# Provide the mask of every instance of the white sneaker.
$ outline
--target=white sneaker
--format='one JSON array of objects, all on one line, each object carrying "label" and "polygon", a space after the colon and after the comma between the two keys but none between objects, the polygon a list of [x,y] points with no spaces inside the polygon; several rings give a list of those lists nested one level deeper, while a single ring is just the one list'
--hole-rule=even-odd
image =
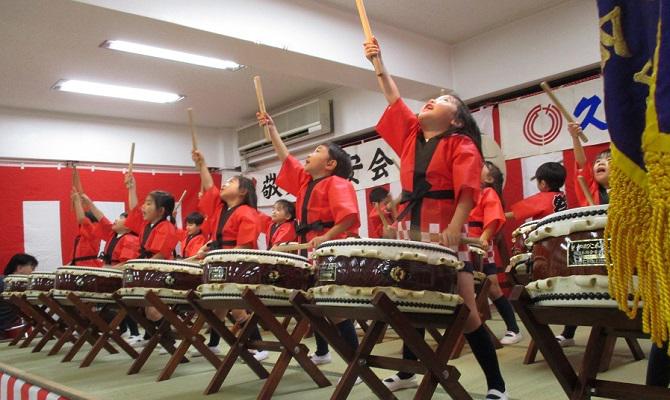
[{"label": "white sneaker", "polygon": [[264,360],[268,358],[269,356],[269,352],[264,350],[260,351],[258,351],[254,354],[254,358],[259,362]]},{"label": "white sneaker", "polygon": [[507,392],[503,393],[495,389],[492,389],[488,391],[485,399],[488,400],[509,400],[509,396],[508,396]]},{"label": "white sneaker", "polygon": [[132,343],[131,342],[131,347],[136,348],[140,348],[145,347],[149,340],[144,339],[143,336],[136,336],[137,339]]},{"label": "white sneaker", "polygon": [[503,338],[501,338],[500,343],[504,345],[508,345],[515,344],[519,342],[523,339],[523,335],[519,332],[520,333],[516,333],[512,331],[507,331]]},{"label": "white sneaker", "polygon": [[[354,386],[361,384],[363,382],[361,378],[359,377],[357,377],[355,381]],[[339,377],[337,381],[337,384],[339,384],[342,379],[342,377]]]},{"label": "white sneaker", "polygon": [[556,339],[561,347],[570,347],[575,345],[575,342],[573,338],[565,338],[565,337],[561,335],[557,335],[556,338]]},{"label": "white sneaker", "polygon": [[159,355],[165,355],[169,354],[168,350],[161,345],[156,346],[159,348]]},{"label": "white sneaker", "polygon": [[[202,357],[203,355],[195,348],[194,348],[189,352],[189,356],[192,358]],[[217,355],[221,354],[221,351],[218,346],[208,346],[209,350],[214,354]]]},{"label": "white sneaker", "polygon": [[309,356],[312,362],[316,365],[321,365],[328,364],[332,362],[332,358],[330,352],[327,353],[323,355],[318,355],[314,353],[310,355]]},{"label": "white sneaker", "polygon": [[133,347],[134,347],[135,343],[139,342],[143,340],[143,337],[140,335],[136,335],[134,336],[130,335],[125,338],[126,342],[132,346]]},{"label": "white sneaker", "polygon": [[418,387],[416,376],[414,375],[406,379],[402,379],[396,374],[383,380],[384,385],[392,392],[403,389],[408,388],[413,388]]}]

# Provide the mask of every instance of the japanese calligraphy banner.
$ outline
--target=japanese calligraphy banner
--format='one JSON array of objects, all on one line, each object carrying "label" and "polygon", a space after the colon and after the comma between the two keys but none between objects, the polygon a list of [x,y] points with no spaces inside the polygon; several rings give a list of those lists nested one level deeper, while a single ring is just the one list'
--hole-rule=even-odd
[{"label": "japanese calligraphy banner", "polygon": [[[394,182],[399,180],[399,158],[387,144],[381,138],[357,145],[347,146],[345,149],[351,158],[354,173],[351,180],[357,191]],[[270,207],[279,199],[295,200],[296,199],[277,186],[275,182],[280,165],[262,170],[245,174],[255,179],[258,192],[258,207]]]},{"label": "japanese calligraphy banner", "polygon": [[[572,140],[567,128],[568,123],[555,105],[553,105],[547,95],[542,93],[499,104],[500,117],[501,147],[506,159],[513,159],[565,150],[572,148]],[[580,124],[589,140],[588,145],[609,142],[609,135],[604,111],[602,78],[598,77],[593,79],[558,88],[553,91],[566,108]]]}]

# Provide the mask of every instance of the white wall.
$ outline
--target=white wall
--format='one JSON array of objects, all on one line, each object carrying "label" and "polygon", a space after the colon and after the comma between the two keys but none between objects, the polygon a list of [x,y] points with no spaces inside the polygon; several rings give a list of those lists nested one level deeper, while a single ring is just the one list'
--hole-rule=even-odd
[{"label": "white wall", "polygon": [[[110,163],[128,163],[131,143],[136,142],[135,163],[142,164],[172,166],[193,166],[190,155],[191,138],[188,126],[173,125],[39,111],[7,108],[0,108],[0,158],[51,160],[71,160]],[[209,165],[219,167],[229,168],[239,165],[236,153],[236,139],[233,131],[207,128],[198,128],[198,144],[206,156]]]},{"label": "white wall", "polygon": [[454,88],[465,101],[503,93],[507,91],[546,79],[597,66],[600,61],[598,16],[596,1],[574,0],[549,9],[480,35],[456,45],[453,50],[453,59]]}]

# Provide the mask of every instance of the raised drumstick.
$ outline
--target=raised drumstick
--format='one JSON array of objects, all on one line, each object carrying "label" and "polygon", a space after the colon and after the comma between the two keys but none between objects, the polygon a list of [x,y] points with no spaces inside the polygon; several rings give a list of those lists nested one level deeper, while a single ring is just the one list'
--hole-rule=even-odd
[{"label": "raised drumstick", "polygon": [[197,149],[198,151],[197,140],[196,132],[195,128],[193,114],[193,109],[191,108],[187,108],[188,115],[190,128],[192,137],[192,150],[196,151]]},{"label": "raised drumstick", "polygon": [[72,166],[72,185],[79,194],[84,193],[83,188],[77,168],[75,163],[73,161]]},{"label": "raised drumstick", "polygon": [[[266,114],[266,108],[263,93],[261,81],[260,76],[254,76],[254,84],[256,92],[257,101],[258,101],[259,112],[262,114]],[[264,127],[264,134],[267,140],[270,141],[269,127],[266,124]]]},{"label": "raised drumstick", "polygon": [[176,212],[181,206],[187,192],[187,190],[184,190],[174,208],[174,212]]},{"label": "raised drumstick", "polygon": [[587,200],[589,206],[591,206],[595,205],[595,204],[594,200],[586,183],[586,181],[584,177],[580,175],[579,174],[578,179],[579,185],[584,195]]},{"label": "raised drumstick", "polygon": [[310,244],[308,243],[291,243],[287,244],[280,244],[275,246],[271,249],[272,251],[285,252],[289,252],[301,250],[305,250],[310,248]]},{"label": "raised drumstick", "polygon": [[[365,37],[367,42],[372,42],[373,35],[371,29],[363,1],[364,0],[356,0],[356,4],[361,22]],[[382,67],[380,61],[378,57],[373,57],[372,61],[376,75],[380,77],[383,73]]]},{"label": "raised drumstick", "polygon": [[130,158],[128,168],[128,173],[131,174],[132,174],[133,170],[134,160],[135,147],[135,143],[133,142],[132,141],[131,147]]},{"label": "raised drumstick", "polygon": [[[554,104],[560,111],[563,115],[566,120],[571,123],[575,123],[573,116],[568,112],[556,96],[551,88],[546,81],[540,82],[540,86],[543,90],[550,98]],[[588,142],[588,139],[583,132],[579,134],[581,141],[585,143]]]}]

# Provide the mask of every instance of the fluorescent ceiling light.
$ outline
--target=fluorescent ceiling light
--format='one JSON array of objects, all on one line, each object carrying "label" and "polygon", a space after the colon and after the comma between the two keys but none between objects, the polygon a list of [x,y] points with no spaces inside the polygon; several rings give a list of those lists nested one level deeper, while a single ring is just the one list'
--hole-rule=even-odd
[{"label": "fluorescent ceiling light", "polygon": [[185,96],[173,93],[122,86],[98,83],[79,80],[61,80],[52,86],[52,89],[69,92],[79,93],[109,97],[158,103],[171,103],[176,102],[184,98]]},{"label": "fluorescent ceiling light", "polygon": [[231,70],[237,70],[243,67],[243,66],[232,61],[209,57],[173,50],[131,42],[118,40],[105,40],[100,47],[137,54],[164,59],[187,63],[213,68]]}]

